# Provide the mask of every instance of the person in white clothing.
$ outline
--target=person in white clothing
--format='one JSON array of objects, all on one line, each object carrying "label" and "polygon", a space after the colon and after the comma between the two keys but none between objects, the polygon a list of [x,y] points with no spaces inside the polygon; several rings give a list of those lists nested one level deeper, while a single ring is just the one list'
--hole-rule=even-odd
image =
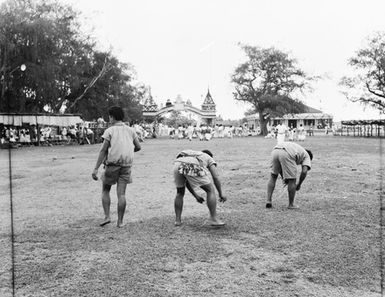
[{"label": "person in white clothing", "polygon": [[289,129],[289,141],[294,141],[295,137],[296,130],[292,125]]},{"label": "person in white clothing", "polygon": [[285,141],[285,135],[287,130],[288,130],[286,126],[287,125],[285,125],[280,122],[277,126],[276,128],[277,134],[277,144],[279,144]]},{"label": "person in white clothing", "polygon": [[301,123],[298,129],[297,128],[298,141],[304,141],[306,137],[305,130],[302,124]]},{"label": "person in white clothing", "polygon": [[187,128],[187,136],[189,141],[192,141],[194,131],[194,127],[190,124]]},{"label": "person in white clothing", "polygon": [[211,140],[213,133],[215,133],[210,126],[207,126],[205,132],[205,136],[204,136],[206,141],[207,141]]}]

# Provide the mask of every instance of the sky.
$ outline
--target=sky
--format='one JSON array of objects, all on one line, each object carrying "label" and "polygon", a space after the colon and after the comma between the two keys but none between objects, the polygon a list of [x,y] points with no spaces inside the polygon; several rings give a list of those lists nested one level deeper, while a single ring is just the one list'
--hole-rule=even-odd
[{"label": "sky", "polygon": [[354,56],[359,49],[365,46],[365,42],[368,37],[378,31],[385,31],[385,1],[381,0],[358,1],[354,0],[325,0],[321,1],[303,0],[162,0],[60,0],[81,11],[85,31],[91,30],[101,50],[109,50],[122,61],[133,65],[137,74],[137,80],[151,87],[151,92],[158,106],[169,98],[173,102],[178,94],[185,100],[190,99],[194,106],[200,107],[207,92],[208,88],[217,106],[217,113],[225,119],[239,119],[250,106],[245,103],[235,101],[232,93],[235,87],[231,82],[231,75],[236,67],[246,59],[238,43],[262,47],[273,47],[286,52],[298,61],[298,66],[310,75],[320,75],[325,78],[313,84],[313,92],[307,92],[299,98],[306,104],[333,115],[335,120],[364,119],[379,118],[379,112],[348,101],[341,92],[338,82],[343,76],[351,74],[352,69],[348,64],[348,59]]}]

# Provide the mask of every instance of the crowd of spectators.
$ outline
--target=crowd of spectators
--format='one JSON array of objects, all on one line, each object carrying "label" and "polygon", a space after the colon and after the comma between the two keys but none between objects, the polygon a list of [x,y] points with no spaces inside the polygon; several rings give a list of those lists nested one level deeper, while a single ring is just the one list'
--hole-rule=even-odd
[{"label": "crowd of spectators", "polygon": [[13,147],[35,145],[46,145],[69,144],[93,144],[102,142],[101,136],[107,126],[98,127],[97,125],[92,125],[84,123],[82,124],[74,125],[66,127],[44,126],[39,127],[35,125],[18,127],[12,126],[0,126],[1,135],[0,140],[2,147],[7,147],[10,145]]},{"label": "crowd of spectators", "polygon": [[[50,146],[59,144],[63,145],[70,144],[95,144],[103,142],[102,136],[104,131],[109,125],[101,117],[97,121],[91,122],[85,122],[70,126],[65,127],[51,126],[42,126],[30,125],[18,127],[0,125],[1,137],[1,145],[3,148],[9,145],[13,147],[35,145],[46,145]],[[175,127],[155,122],[151,123],[139,122],[126,123],[134,128],[141,142],[147,138],[168,137],[172,139],[190,139],[209,140],[213,138],[226,138],[241,137],[259,134],[260,131],[249,130],[246,125],[237,126],[217,124],[215,125],[180,125]]]},{"label": "crowd of spectators", "polygon": [[169,126],[161,123],[143,124],[134,124],[133,126],[138,135],[139,139],[143,141],[144,139],[149,138],[163,137],[166,136],[172,139],[186,139],[190,140],[194,139],[205,140],[209,140],[213,138],[226,138],[241,137],[253,135],[257,135],[261,132],[258,128],[257,131],[251,130],[245,125],[236,126],[219,124],[213,125],[208,125],[204,124],[200,125],[187,125]]}]

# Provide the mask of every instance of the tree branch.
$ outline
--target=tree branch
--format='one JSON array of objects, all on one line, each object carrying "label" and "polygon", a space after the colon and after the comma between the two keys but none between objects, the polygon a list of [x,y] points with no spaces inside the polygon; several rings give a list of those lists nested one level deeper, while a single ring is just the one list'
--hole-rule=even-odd
[{"label": "tree branch", "polygon": [[380,108],[381,109],[385,109],[385,101],[383,101],[380,99],[376,100],[372,98],[368,99],[362,97],[358,98],[353,98],[347,97],[350,101],[355,102],[359,102],[364,104],[368,104],[373,106],[378,105],[377,109],[379,106]]},{"label": "tree branch", "polygon": [[367,88],[370,93],[376,96],[383,98],[385,98],[385,94],[380,94],[376,92],[371,89],[368,82],[365,83]]},{"label": "tree branch", "polygon": [[102,68],[98,75],[91,80],[91,81],[85,89],[82,94],[75,99],[68,109],[71,110],[77,103],[77,102],[81,100],[89,89],[93,87],[98,80],[108,71],[108,65],[107,54]]}]

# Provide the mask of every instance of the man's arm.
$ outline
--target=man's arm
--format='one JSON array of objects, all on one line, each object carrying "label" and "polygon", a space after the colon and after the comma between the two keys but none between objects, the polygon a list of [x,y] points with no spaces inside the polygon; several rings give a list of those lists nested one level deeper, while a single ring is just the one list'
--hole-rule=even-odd
[{"label": "man's arm", "polygon": [[134,138],[133,145],[134,143],[134,152],[137,152],[141,150],[141,145],[140,145],[138,137]]},{"label": "man's arm", "polygon": [[223,196],[221,185],[221,183],[219,179],[219,174],[215,164],[214,164],[209,167],[209,169],[211,174],[214,182],[214,184],[218,192],[219,198],[220,198],[219,200],[220,202],[224,202],[228,199],[227,198]]},{"label": "man's arm", "polygon": [[108,153],[108,149],[110,145],[110,143],[108,140],[104,140],[100,151],[99,154],[95,167],[92,174],[92,178],[95,180],[99,179],[98,178],[97,176],[98,170],[103,161],[106,159]]},{"label": "man's arm", "polygon": [[305,165],[304,166],[303,164],[302,169],[300,176],[299,181],[296,187],[296,190],[299,191],[301,187],[301,185],[305,179],[307,175],[307,173],[309,169],[309,167]]},{"label": "man's arm", "polygon": [[186,187],[193,196],[194,196],[198,203],[203,203],[205,201],[203,197],[202,197],[197,194],[196,193],[187,180],[186,181]]}]

